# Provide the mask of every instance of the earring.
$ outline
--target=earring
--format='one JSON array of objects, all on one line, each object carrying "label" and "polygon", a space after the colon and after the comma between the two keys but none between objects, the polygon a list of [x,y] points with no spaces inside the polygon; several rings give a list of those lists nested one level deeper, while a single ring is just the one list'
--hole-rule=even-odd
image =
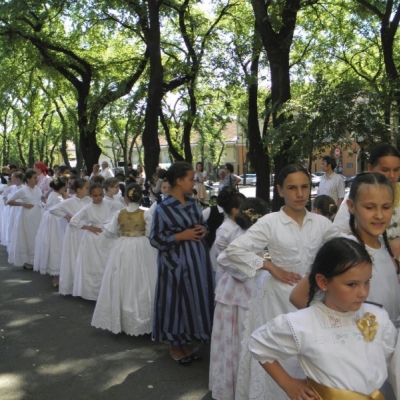
[{"label": "earring", "polygon": [[326,288],[322,288],[322,292],[323,290],[324,292],[328,289]]}]

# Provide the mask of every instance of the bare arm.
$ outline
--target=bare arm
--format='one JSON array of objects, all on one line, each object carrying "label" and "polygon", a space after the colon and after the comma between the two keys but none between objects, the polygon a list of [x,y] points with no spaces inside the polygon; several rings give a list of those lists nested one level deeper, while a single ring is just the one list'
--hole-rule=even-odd
[{"label": "bare arm", "polygon": [[308,300],[310,287],[308,278],[308,274],[300,281],[292,291],[289,298],[290,302],[297,308],[299,309],[303,309],[307,307]]}]

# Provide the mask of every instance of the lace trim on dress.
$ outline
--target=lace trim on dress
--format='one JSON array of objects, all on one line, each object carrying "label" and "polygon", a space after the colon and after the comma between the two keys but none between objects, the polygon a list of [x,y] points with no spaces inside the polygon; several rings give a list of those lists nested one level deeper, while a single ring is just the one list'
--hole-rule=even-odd
[{"label": "lace trim on dress", "polygon": [[140,314],[123,310],[117,313],[112,313],[110,308],[104,308],[96,307],[92,322],[92,326],[106,330],[110,330],[112,333],[117,334],[123,332],[127,333],[128,335],[137,336],[151,333],[152,329],[152,315],[151,311]]}]

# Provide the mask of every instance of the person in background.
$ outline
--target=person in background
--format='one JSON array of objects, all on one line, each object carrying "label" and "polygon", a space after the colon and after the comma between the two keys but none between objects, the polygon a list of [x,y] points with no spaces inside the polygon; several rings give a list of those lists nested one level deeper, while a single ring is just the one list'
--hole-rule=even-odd
[{"label": "person in background", "polygon": [[103,161],[102,164],[102,168],[101,175],[105,178],[103,179],[113,178],[114,176],[113,172],[111,170],[107,161]]},{"label": "person in background", "polygon": [[94,164],[92,168],[92,172],[89,179],[92,180],[93,177],[99,175],[100,175],[100,168],[99,164]]},{"label": "person in background", "polygon": [[19,171],[18,170],[18,167],[16,165],[12,164],[10,164],[9,167],[9,172],[10,176],[15,172]]},{"label": "person in background", "polygon": [[60,167],[59,165],[55,165],[53,166],[54,176],[59,176]]},{"label": "person in background", "polygon": [[219,192],[223,189],[224,185],[224,183],[226,175],[225,169],[221,169],[219,172],[219,178],[220,178],[218,186],[218,190]]},{"label": "person in background", "polygon": [[136,177],[137,182],[142,188],[142,190],[145,190],[145,186],[146,178],[144,167],[140,165],[138,165],[137,168],[137,179]]},{"label": "person in background", "polygon": [[196,165],[196,169],[194,179],[195,180],[195,184],[194,188],[196,189],[197,193],[196,198],[202,203],[204,203],[206,195],[206,191],[205,188],[204,183],[206,180],[207,175],[207,171],[204,171],[204,167],[202,162],[198,162]]},{"label": "person in background", "polygon": [[223,183],[223,187],[231,187],[236,188],[237,184],[241,181],[241,178],[233,173],[234,169],[234,167],[231,163],[227,163],[225,166],[225,178]]},{"label": "person in background", "polygon": [[51,190],[50,186],[50,182],[53,180],[48,176],[47,175],[47,168],[46,164],[41,161],[39,161],[34,164],[34,171],[36,172],[37,176],[37,186],[41,189],[42,193],[42,194],[45,198],[49,192]]},{"label": "person in background", "polygon": [[71,174],[71,171],[69,167],[65,165],[61,165],[59,168],[59,176],[67,177],[68,176]]},{"label": "person in background", "polygon": [[318,188],[317,197],[321,195],[327,195],[333,198],[339,208],[345,196],[345,186],[343,178],[339,175],[334,172],[337,165],[335,158],[328,156],[323,156],[321,164],[321,169],[326,173],[322,177]]}]

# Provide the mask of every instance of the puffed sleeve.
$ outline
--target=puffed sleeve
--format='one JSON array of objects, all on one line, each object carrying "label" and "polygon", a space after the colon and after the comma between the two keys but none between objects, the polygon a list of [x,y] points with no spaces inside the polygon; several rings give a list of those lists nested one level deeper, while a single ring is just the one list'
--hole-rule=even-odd
[{"label": "puffed sleeve", "polygon": [[248,278],[248,276],[241,271],[234,267],[229,261],[226,256],[226,251],[222,251],[219,255],[217,259],[218,264],[224,272],[226,272],[234,278],[242,282],[245,282]]},{"label": "puffed sleeve", "polygon": [[25,191],[21,189],[22,190],[18,190],[11,195],[8,199],[8,201],[13,201],[17,200],[22,199],[25,197]]},{"label": "puffed sleeve", "polygon": [[272,213],[261,218],[241,236],[235,240],[227,247],[226,252],[227,259],[234,267],[243,272],[246,276],[251,277],[255,276],[257,270],[263,267],[264,259],[258,255],[263,252],[264,248],[268,245],[272,235],[272,229],[270,221]]},{"label": "puffed sleeve", "polygon": [[179,227],[173,227],[174,222],[171,215],[166,213],[163,209],[161,202],[157,207],[154,213],[150,235],[149,237],[151,245],[161,251],[166,251],[177,244],[177,242],[175,238],[175,234],[180,232],[183,230]]},{"label": "puffed sleeve", "polygon": [[105,236],[110,238],[115,237],[118,232],[120,231],[120,227],[118,222],[118,218],[120,211],[115,211],[112,215],[108,221],[103,226],[103,231]]},{"label": "puffed sleeve", "polygon": [[85,225],[91,225],[90,222],[87,221],[87,214],[85,206],[84,208],[72,217],[70,221],[70,226],[71,226],[77,229],[83,229],[81,228]]},{"label": "puffed sleeve", "polygon": [[154,207],[152,211],[151,207],[150,209],[147,209],[144,213],[145,227],[146,225],[145,232],[145,236],[148,237],[150,236],[151,229],[152,225],[154,209]]},{"label": "puffed sleeve", "polygon": [[263,364],[267,361],[271,363],[275,361],[283,360],[292,356],[299,354],[299,351],[291,329],[287,319],[286,315],[280,315],[259,328],[252,334],[248,344],[248,349],[257,360]]},{"label": "puffed sleeve", "polygon": [[349,224],[350,215],[347,203],[348,195],[349,194],[347,194],[344,199],[340,206],[338,211],[334,219],[334,225],[336,225],[341,232],[345,234],[351,234],[351,230]]},{"label": "puffed sleeve", "polygon": [[68,210],[69,198],[68,200],[61,202],[55,205],[49,209],[49,212],[53,215],[63,218],[67,215],[72,216],[71,212]]},{"label": "puffed sleeve", "polygon": [[392,386],[397,399],[400,399],[400,336],[398,330],[396,329],[391,321],[388,321],[384,327],[383,336],[383,346],[385,353],[386,359],[388,363],[388,369],[389,379]]}]

